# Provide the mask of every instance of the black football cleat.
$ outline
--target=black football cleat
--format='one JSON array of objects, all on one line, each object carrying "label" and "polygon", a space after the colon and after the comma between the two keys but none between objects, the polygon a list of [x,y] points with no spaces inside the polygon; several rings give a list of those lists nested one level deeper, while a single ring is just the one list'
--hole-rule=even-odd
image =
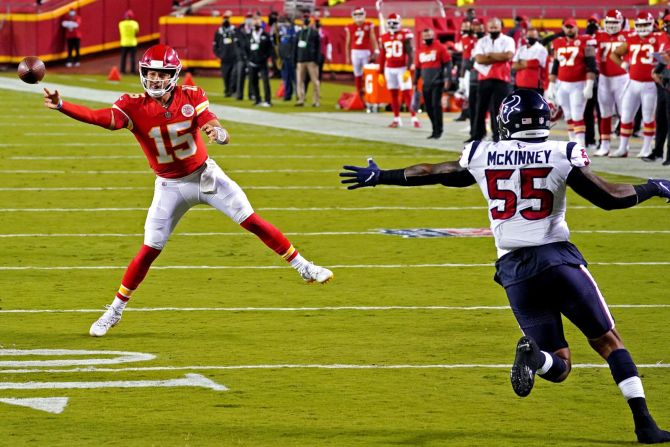
[{"label": "black football cleat", "polygon": [[670,432],[660,429],[655,423],[652,427],[639,429],[635,430],[637,438],[639,443],[648,444],[670,443]]},{"label": "black football cleat", "polygon": [[542,366],[544,357],[540,349],[532,338],[527,336],[522,336],[517,343],[515,359],[510,373],[510,377],[513,390],[518,396],[523,397],[529,395],[534,385],[535,372]]}]

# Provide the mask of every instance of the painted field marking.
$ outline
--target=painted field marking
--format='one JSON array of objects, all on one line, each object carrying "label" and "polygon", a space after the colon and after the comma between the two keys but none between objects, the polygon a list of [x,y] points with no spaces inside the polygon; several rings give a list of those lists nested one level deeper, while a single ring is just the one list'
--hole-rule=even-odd
[{"label": "painted field marking", "polygon": [[[353,157],[358,157],[365,158],[365,156],[345,154],[339,155],[310,154],[296,155],[280,154],[276,155],[260,154],[256,155],[234,154],[229,154],[220,154],[221,158],[230,159],[343,159],[347,160]],[[88,156],[84,155],[78,156],[12,156],[6,158],[12,160],[84,160],[107,159],[146,159],[141,155],[92,155]],[[397,155],[387,155],[383,158],[410,158],[420,155],[419,154]],[[214,154],[215,158],[218,155]],[[71,136],[71,134],[66,135]]]},{"label": "painted field marking", "polygon": [[[6,187],[0,188],[0,191],[8,191],[12,192],[25,191],[128,191],[153,190],[153,187],[131,187],[103,186],[101,187]],[[336,186],[312,186],[306,185],[304,186],[245,186],[244,190],[338,190],[343,188]]]},{"label": "painted field marking", "polygon": [[0,360],[0,367],[33,367],[56,366],[83,365],[106,365],[153,360],[156,356],[151,354],[135,352],[117,351],[83,350],[49,349],[18,350],[16,349],[0,349],[0,357],[37,356],[61,357],[68,356],[115,356],[111,358],[81,358],[50,360],[22,360],[16,361]]},{"label": "painted field marking", "polygon": [[159,380],[121,381],[78,382],[0,382],[0,390],[24,390],[47,389],[85,389],[108,388],[126,388],[181,387],[197,387],[209,389],[216,391],[227,391],[228,389],[225,385],[219,384],[199,374],[186,374],[184,378],[177,379]]},{"label": "painted field marking", "polygon": [[59,414],[63,412],[68,402],[69,397],[51,397],[47,398],[0,398],[0,402],[12,405],[27,407],[54,414]]},{"label": "painted field marking", "polygon": [[[469,268],[494,267],[495,263],[434,263],[430,264],[353,264],[347,265],[339,264],[329,265],[330,268],[341,269],[349,268],[364,269],[394,269],[417,268]],[[273,265],[255,265],[257,266],[243,265],[236,266],[230,265],[220,265],[216,266],[208,265],[169,265],[167,266],[152,266],[152,270],[258,270],[287,269],[287,266]],[[0,271],[21,271],[26,270],[43,271],[62,270],[66,271],[73,270],[115,270],[126,269],[127,265],[121,265],[117,266],[0,266]],[[606,266],[663,266],[670,265],[670,261],[645,261],[643,262],[590,262],[589,265]]]},{"label": "painted field marking", "polygon": [[[79,174],[84,175],[117,175],[122,174],[151,175],[151,171],[147,170],[0,170],[0,174],[62,174],[75,175]],[[338,173],[339,169],[246,169],[234,169],[225,171],[228,173],[241,174],[252,173],[256,174],[275,173]]]},{"label": "painted field marking", "polygon": [[[422,311],[476,311],[509,310],[509,306],[504,305],[500,306],[335,306],[313,307],[172,307],[138,308],[130,307],[125,309],[126,312],[303,312],[326,311]],[[99,313],[101,309],[1,309],[0,314],[21,314],[44,313]],[[614,304],[607,307],[626,309],[661,309],[670,308],[670,304]]]},{"label": "painted field marking", "polygon": [[[387,365],[381,364],[258,364],[256,365],[202,365],[180,366],[135,367],[117,368],[83,368],[40,370],[0,370],[0,374],[59,373],[96,373],[109,372],[113,373],[124,372],[168,371],[247,370],[309,369],[346,370],[388,370],[441,369],[509,369],[512,364],[391,364]],[[573,364],[572,368],[591,369],[610,368],[605,362],[604,364]],[[670,363],[652,363],[650,364],[637,364],[638,368],[652,369],[657,368],[663,369],[670,368]],[[22,383],[11,383],[16,386]]]}]

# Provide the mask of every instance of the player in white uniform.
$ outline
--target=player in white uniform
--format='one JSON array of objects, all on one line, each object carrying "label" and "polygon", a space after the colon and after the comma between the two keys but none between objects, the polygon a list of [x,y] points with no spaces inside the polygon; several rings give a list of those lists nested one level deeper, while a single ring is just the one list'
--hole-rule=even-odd
[{"label": "player in white uniform", "polygon": [[550,108],[540,94],[530,90],[516,90],[504,99],[497,118],[502,140],[496,143],[475,141],[466,146],[459,161],[417,165],[402,169],[383,171],[370,158],[368,167],[345,166],[343,183],[352,183],[349,189],[386,184],[413,186],[433,184],[460,187],[478,184],[488,202],[490,220],[499,256],[496,266],[496,281],[505,288],[514,314],[524,334],[517,344],[516,355],[510,376],[514,392],[523,397],[531,392],[536,374],[551,382],[562,382],[571,370],[570,350],[564,337],[561,315],[565,316],[583,332],[590,344],[608,363],[613,377],[631,408],[638,441],[644,443],[670,442],[670,433],[660,429],[649,414],[642,384],[630,353],[625,349],[606,304],[579,251],[569,240],[569,231],[565,221],[566,185],[602,209],[629,208],[653,196],[670,198],[670,180],[652,180],[643,185],[616,184],[607,182],[590,171],[587,150],[576,142],[549,141]]}]

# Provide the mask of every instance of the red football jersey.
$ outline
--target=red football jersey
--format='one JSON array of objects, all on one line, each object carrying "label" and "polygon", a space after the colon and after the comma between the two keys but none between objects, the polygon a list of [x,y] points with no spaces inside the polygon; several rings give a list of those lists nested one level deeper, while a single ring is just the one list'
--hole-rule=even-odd
[{"label": "red football jersey", "polygon": [[354,23],[350,24],[346,27],[349,32],[351,49],[362,50],[371,50],[371,32],[374,26],[371,22],[366,21],[361,26]]},{"label": "red football jersey", "polygon": [[463,60],[469,59],[472,57],[471,54],[478,39],[474,36],[463,36],[460,41],[462,48],[462,54]]},{"label": "red football jersey", "polygon": [[409,30],[402,30],[394,33],[387,32],[381,36],[381,40],[380,59],[379,64],[382,69],[386,66],[392,68],[407,67],[408,65],[407,54],[405,46],[405,42],[412,39],[414,34]]},{"label": "red football jersey", "polygon": [[128,119],[126,126],[134,135],[141,146],[151,167],[158,176],[168,178],[180,178],[192,173],[205,162],[208,156],[199,128],[211,119],[217,118],[208,108],[209,103],[203,90],[194,86],[176,86],[172,93],[172,99],[167,107],[163,107],[159,102],[145,94],[124,94],[114,103],[113,108],[121,111]]},{"label": "red football jersey", "polygon": [[580,35],[573,39],[569,39],[565,37],[556,38],[552,43],[552,47],[554,56],[559,62],[558,77],[560,81],[572,82],[583,81],[586,79],[587,69],[585,61],[585,47],[591,45],[595,46],[596,43],[592,36]]},{"label": "red football jersey", "polygon": [[622,31],[616,34],[612,35],[602,31],[598,31],[595,35],[596,40],[598,45],[597,56],[600,74],[604,76],[617,76],[625,74],[627,72],[611,60],[610,55],[614,50],[626,42],[626,39],[628,34],[626,31]]},{"label": "red football jersey", "polygon": [[654,82],[651,76],[656,63],[652,53],[660,51],[665,41],[661,33],[650,33],[647,37],[643,38],[636,33],[630,33],[627,39],[628,48],[626,55],[628,61],[630,65],[629,70],[630,79],[642,82]]}]

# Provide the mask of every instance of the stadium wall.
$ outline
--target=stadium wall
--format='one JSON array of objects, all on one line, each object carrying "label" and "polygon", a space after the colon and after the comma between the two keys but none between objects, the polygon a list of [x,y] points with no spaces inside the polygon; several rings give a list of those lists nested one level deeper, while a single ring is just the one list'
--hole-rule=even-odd
[{"label": "stadium wall", "polygon": [[81,55],[89,54],[119,47],[118,23],[126,10],[132,9],[140,26],[139,42],[159,39],[159,27],[156,17],[170,13],[172,3],[168,0],[79,0],[62,6],[47,12],[28,14],[17,14],[9,13],[0,15],[0,63],[19,63],[24,56],[38,56],[47,62],[66,58],[66,51],[64,33],[61,23],[63,16],[74,7],[82,18],[82,28]]}]

